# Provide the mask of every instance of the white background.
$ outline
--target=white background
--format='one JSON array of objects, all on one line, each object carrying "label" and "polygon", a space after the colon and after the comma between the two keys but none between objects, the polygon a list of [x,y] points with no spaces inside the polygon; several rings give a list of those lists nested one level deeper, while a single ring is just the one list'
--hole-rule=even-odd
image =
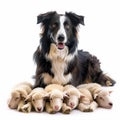
[{"label": "white background", "polygon": [[[85,120],[92,119],[90,120],[103,119],[107,119],[111,120],[115,119],[119,115],[120,111],[120,93],[118,92],[119,88],[120,70],[120,46],[119,42],[120,38],[120,5],[119,0],[1,0],[0,3],[0,83],[0,96],[1,94],[0,101],[0,116],[5,119],[20,120],[26,119],[30,120],[45,119],[43,120],[49,119],[53,120],[66,119],[73,120],[71,119],[80,120]],[[81,15],[85,16],[85,26],[80,25],[79,44],[79,49],[86,50],[95,55],[100,59],[101,63],[101,67],[105,73],[109,75],[117,81],[117,83],[114,87],[110,88],[114,91],[111,95],[114,105],[111,110],[102,109],[98,109],[92,113],[83,113],[75,110],[69,115],[64,115],[60,113],[54,115],[50,115],[45,113],[28,113],[30,114],[21,113],[11,110],[7,106],[7,100],[12,87],[16,84],[22,81],[29,81],[33,83],[35,81],[31,78],[35,73],[35,69],[36,67],[33,61],[33,54],[37,47],[39,43],[40,26],[36,24],[37,20],[36,16],[40,14],[40,13],[44,13],[48,11],[55,11],[59,12],[57,13],[62,13],[71,11]]]}]

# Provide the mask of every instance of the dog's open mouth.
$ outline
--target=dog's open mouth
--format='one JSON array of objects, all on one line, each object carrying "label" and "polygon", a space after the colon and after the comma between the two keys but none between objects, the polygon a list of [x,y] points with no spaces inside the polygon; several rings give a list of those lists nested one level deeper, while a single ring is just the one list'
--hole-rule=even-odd
[{"label": "dog's open mouth", "polygon": [[58,43],[57,45],[58,49],[64,49],[65,44],[61,42],[62,43]]}]

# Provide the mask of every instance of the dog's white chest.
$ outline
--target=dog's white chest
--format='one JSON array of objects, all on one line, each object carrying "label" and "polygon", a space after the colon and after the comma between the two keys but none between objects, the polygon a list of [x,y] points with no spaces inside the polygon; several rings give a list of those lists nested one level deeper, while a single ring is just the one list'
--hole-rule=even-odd
[{"label": "dog's white chest", "polygon": [[60,84],[64,84],[63,85],[68,83],[72,78],[72,75],[70,73],[66,75],[64,75],[64,71],[67,69],[67,64],[61,61],[57,60],[55,61],[53,61],[52,64],[52,69],[51,69],[54,74],[54,78],[52,79],[52,83]]},{"label": "dog's white chest", "polygon": [[68,65],[68,62],[65,60],[68,54],[68,49],[67,47],[62,50],[58,50],[54,44],[52,44],[50,50],[49,54],[48,55],[48,56],[51,61],[52,66],[51,71],[53,72],[54,76],[54,77],[51,81],[51,83],[62,84],[66,84],[72,79],[72,75],[70,73],[66,75],[64,75],[64,73],[67,69]]}]

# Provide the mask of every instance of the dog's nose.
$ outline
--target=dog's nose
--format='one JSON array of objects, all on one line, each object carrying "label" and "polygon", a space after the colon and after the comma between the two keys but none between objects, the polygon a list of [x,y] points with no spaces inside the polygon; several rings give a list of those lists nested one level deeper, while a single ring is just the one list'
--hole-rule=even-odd
[{"label": "dog's nose", "polygon": [[63,34],[61,34],[58,36],[58,40],[61,42],[63,42],[65,38]]}]

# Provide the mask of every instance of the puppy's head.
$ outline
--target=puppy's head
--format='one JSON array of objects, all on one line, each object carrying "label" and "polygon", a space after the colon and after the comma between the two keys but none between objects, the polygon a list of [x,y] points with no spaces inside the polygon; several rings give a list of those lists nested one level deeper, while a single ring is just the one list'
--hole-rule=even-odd
[{"label": "puppy's head", "polygon": [[21,95],[20,92],[16,91],[13,91],[11,94],[11,96],[8,101],[8,104],[9,108],[14,109],[16,109],[17,108],[19,103],[21,99]]},{"label": "puppy's head", "polygon": [[43,32],[42,36],[46,36],[47,35],[48,40],[49,38],[49,43],[53,43],[56,44],[57,48],[61,50],[62,48],[63,50],[65,46],[66,46],[70,47],[76,43],[77,41],[74,40],[75,37],[77,39],[76,33],[77,31],[76,27],[80,24],[84,25],[84,17],[71,12],[67,13],[66,11],[65,15],[61,14],[57,14],[54,10],[53,12],[48,12],[44,14],[41,14],[37,16],[37,24],[42,23],[43,28]]}]

